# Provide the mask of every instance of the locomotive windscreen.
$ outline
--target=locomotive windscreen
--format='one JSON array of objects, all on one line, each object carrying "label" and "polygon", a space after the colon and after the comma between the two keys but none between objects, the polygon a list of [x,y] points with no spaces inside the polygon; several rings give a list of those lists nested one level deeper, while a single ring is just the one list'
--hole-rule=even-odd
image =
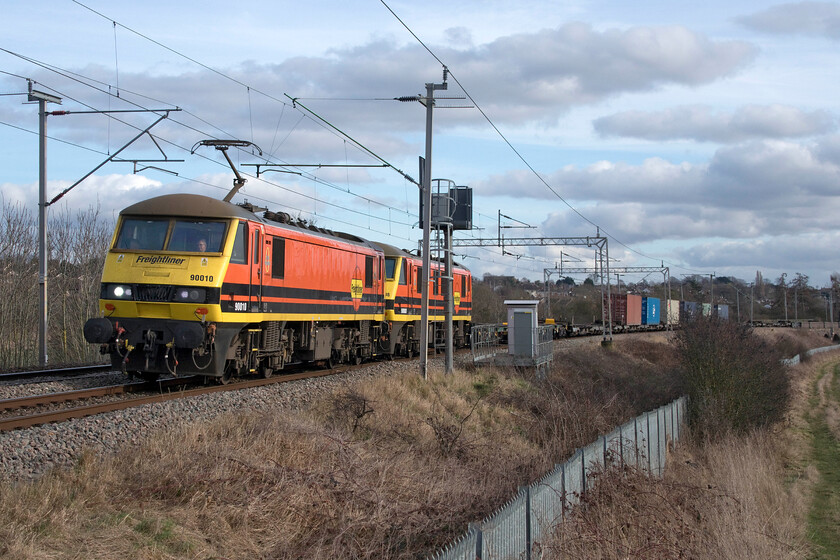
[{"label": "locomotive windscreen", "polygon": [[[124,249],[150,251],[159,251],[164,250],[194,252],[221,252],[223,246],[226,227],[226,222],[218,221],[204,221],[177,219],[130,218],[124,218],[116,246],[117,249]],[[171,233],[167,235],[171,228]]]},{"label": "locomotive windscreen", "polygon": [[215,222],[175,219],[167,250],[177,251],[220,252],[223,243],[226,226],[225,222]]},{"label": "locomotive windscreen", "polygon": [[151,219],[125,218],[123,222],[119,237],[117,241],[116,248],[121,249],[127,249],[153,251],[158,251],[163,249],[169,225],[169,220]]}]

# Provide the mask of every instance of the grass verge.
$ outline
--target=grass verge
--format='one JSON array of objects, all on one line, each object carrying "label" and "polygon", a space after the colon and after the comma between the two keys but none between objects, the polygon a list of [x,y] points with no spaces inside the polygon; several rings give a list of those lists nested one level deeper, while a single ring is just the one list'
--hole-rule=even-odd
[{"label": "grass verge", "polygon": [[806,416],[812,438],[813,463],[819,473],[819,477],[812,490],[812,502],[808,517],[808,527],[810,539],[814,546],[814,558],[840,558],[840,441],[837,433],[829,423],[832,409],[836,409],[840,400],[840,381],[837,376],[840,371],[840,363],[824,364],[814,387],[811,399],[811,410]]}]

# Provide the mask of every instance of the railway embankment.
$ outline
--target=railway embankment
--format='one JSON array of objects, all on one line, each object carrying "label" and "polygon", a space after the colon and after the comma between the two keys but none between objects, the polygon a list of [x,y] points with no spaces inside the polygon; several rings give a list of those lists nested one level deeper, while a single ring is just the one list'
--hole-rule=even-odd
[{"label": "railway embankment", "polygon": [[[444,377],[433,359],[429,381],[418,378],[416,362],[373,362],[363,372],[149,406],[0,435],[0,461],[5,478],[0,484],[0,556],[15,558],[43,557],[222,558],[412,558],[433,551],[505,501],[520,485],[528,483],[612,426],[670,400],[683,391],[674,372],[680,367],[668,334],[618,337],[609,351],[597,341],[559,341],[555,369],[543,385],[521,372],[464,369]],[[587,497],[582,513],[606,511],[598,505],[624,503],[638,514],[628,522],[614,517],[615,537],[638,543],[638,554],[655,542],[667,547],[652,550],[723,550],[723,544],[709,546],[720,518],[739,530],[752,494],[777,509],[774,514],[752,513],[748,516],[767,534],[755,538],[789,552],[788,556],[805,549],[791,498],[811,496],[804,483],[790,484],[781,440],[784,424],[764,430],[749,440],[729,435],[715,443],[730,447],[680,446],[662,482],[627,475],[618,478],[610,498]],[[585,532],[591,518],[580,518],[577,531],[563,531],[562,537],[591,547],[598,542]],[[762,475],[749,483],[735,482],[737,473],[760,471]],[[605,551],[616,550],[615,541],[602,538]],[[677,540],[656,540],[674,534]],[[627,537],[631,528],[639,541]],[[656,519],[659,530],[646,523]]]}]

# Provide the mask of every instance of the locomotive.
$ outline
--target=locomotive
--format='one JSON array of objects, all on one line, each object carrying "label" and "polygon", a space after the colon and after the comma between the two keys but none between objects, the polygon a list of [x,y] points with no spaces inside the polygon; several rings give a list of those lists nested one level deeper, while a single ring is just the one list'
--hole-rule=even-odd
[{"label": "locomotive", "polygon": [[[234,376],[255,374],[267,377],[290,364],[313,362],[329,368],[338,363],[356,363],[376,357],[411,356],[419,352],[423,262],[417,256],[391,246],[295,220],[289,214],[264,211],[246,203],[238,205],[194,194],[170,194],[143,201],[121,210],[104,265],[99,306],[101,316],[89,319],[84,326],[84,338],[110,357],[115,368],[151,380],[162,374],[198,374],[227,382]],[[454,303],[453,330],[455,346],[468,344],[471,319],[472,279],[468,269],[456,264],[452,271]],[[441,343],[443,314],[442,263],[432,261],[429,287],[429,346]]]}]

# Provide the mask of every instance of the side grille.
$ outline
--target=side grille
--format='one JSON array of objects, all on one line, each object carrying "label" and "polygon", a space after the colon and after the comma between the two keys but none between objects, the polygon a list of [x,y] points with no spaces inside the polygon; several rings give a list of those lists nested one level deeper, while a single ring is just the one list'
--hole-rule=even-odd
[{"label": "side grille", "polygon": [[276,321],[263,323],[263,348],[268,351],[273,351],[281,349],[281,332],[280,323]]},{"label": "side grille", "polygon": [[362,344],[368,344],[370,341],[370,321],[366,320],[361,321],[360,330],[360,338],[359,342]]}]

